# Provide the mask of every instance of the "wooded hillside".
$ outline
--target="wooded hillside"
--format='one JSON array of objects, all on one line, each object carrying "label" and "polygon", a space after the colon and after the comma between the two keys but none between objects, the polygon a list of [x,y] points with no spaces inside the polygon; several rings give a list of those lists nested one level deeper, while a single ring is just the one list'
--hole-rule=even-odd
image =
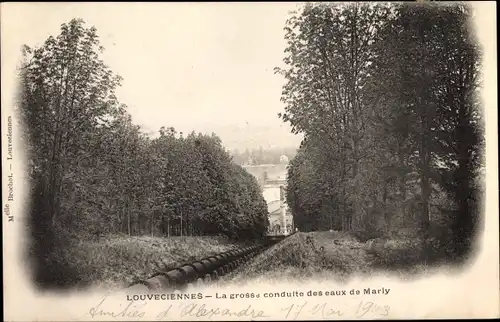
[{"label": "wooded hillside", "polygon": [[276,70],[286,78],[282,99],[287,108],[280,118],[290,123],[295,133],[303,133],[305,138],[297,155],[290,163],[287,199],[298,227],[303,231],[336,229],[353,232],[364,240],[377,237],[402,235],[407,236],[435,237],[450,257],[466,254],[479,223],[482,182],[483,121],[478,92],[481,81],[480,66],[481,51],[469,26],[470,9],[464,5],[356,4],[344,6],[325,4],[316,5],[308,4],[289,18],[285,28],[287,42],[285,68]]}]

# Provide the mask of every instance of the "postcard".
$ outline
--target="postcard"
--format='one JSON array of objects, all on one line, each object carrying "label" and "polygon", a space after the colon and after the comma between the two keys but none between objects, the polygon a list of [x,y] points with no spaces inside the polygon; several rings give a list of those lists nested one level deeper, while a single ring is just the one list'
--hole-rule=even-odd
[{"label": "postcard", "polygon": [[2,111],[2,176],[4,313],[6,321],[224,321],[414,319],[500,317],[498,179],[497,74],[495,2],[406,2],[102,3],[1,3]]}]

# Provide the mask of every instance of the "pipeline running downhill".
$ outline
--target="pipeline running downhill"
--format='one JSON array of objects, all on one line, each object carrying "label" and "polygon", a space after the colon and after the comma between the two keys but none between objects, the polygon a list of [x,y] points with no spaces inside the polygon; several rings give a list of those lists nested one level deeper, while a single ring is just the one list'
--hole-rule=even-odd
[{"label": "pipeline running downhill", "polygon": [[205,284],[218,279],[219,277],[227,274],[278,242],[291,235],[279,237],[269,238],[262,244],[224,252],[217,255],[207,257],[190,264],[186,264],[174,269],[164,272],[158,272],[148,279],[136,282],[124,290],[128,293],[155,293],[169,291],[174,291],[182,292],[195,283],[201,284]]}]

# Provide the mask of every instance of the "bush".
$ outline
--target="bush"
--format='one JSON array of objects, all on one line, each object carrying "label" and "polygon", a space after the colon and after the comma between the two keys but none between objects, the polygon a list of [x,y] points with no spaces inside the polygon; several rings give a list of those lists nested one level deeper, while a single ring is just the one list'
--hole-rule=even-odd
[{"label": "bush", "polygon": [[397,268],[406,267],[420,263],[425,262],[425,245],[422,240],[416,239],[408,240],[398,239],[400,240],[390,239],[377,239],[368,241],[366,249],[367,253],[373,255],[374,259],[374,265],[389,268]]}]

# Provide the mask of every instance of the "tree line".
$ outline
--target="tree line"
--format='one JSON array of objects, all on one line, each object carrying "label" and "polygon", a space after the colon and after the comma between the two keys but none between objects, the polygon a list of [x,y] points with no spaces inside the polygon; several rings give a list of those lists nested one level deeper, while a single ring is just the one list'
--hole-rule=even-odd
[{"label": "tree line", "polygon": [[285,27],[287,45],[284,59],[285,67],[275,69],[286,78],[282,98],[286,109],[279,117],[292,126],[292,132],[305,134],[296,158],[291,161],[288,171],[287,201],[291,208],[296,225],[302,230],[319,230],[336,229],[354,232],[365,239],[397,235],[430,237],[437,236],[451,256],[467,254],[480,221],[483,160],[483,118],[478,93],[481,82],[480,64],[481,50],[468,24],[473,12],[466,5],[370,4],[355,3],[347,5],[308,4],[290,16]]},{"label": "tree line", "polygon": [[124,104],[119,102],[115,92],[121,81],[100,58],[103,48],[94,27],[87,28],[81,19],[74,19],[62,26],[59,36],[48,38],[42,46],[35,48],[24,46],[20,75],[21,82],[18,106],[24,131],[23,144],[28,151],[27,162],[31,190],[30,225],[38,247],[48,252],[51,236],[61,235],[84,240],[104,235],[120,233],[131,235],[172,236],[224,234],[232,238],[256,238],[265,233],[268,224],[266,204],[256,180],[242,168],[234,163],[217,136],[192,132],[186,136],[172,128],[161,127],[158,137],[152,138],[142,133],[140,127],[133,124]]}]

